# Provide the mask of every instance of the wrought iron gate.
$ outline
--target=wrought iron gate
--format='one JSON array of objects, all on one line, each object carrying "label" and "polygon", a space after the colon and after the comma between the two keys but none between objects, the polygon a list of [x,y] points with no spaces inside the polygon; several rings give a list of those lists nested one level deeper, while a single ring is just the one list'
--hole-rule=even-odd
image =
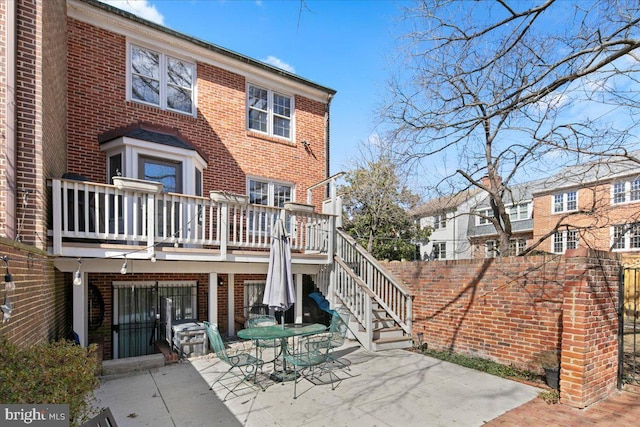
[{"label": "wrought iron gate", "polygon": [[619,381],[620,386],[629,383],[640,384],[640,272],[640,268],[624,268],[622,276],[623,285],[620,289],[620,329],[619,352],[620,356]]}]

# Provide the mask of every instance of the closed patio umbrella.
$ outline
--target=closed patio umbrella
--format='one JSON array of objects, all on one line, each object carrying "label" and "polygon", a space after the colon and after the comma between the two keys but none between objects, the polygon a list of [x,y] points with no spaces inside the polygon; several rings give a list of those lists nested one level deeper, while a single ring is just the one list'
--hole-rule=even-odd
[{"label": "closed patio umbrella", "polygon": [[282,312],[282,323],[284,326],[284,312],[295,303],[296,298],[292,272],[291,259],[291,253],[289,241],[289,237],[285,229],[284,220],[278,219],[275,224],[272,236],[268,270],[263,301],[269,308]]}]

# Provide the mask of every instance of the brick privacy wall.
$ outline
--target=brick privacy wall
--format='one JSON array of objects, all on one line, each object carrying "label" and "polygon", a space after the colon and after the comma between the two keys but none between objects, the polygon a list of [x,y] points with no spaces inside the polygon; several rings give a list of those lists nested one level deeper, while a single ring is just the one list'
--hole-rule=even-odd
[{"label": "brick privacy wall", "polygon": [[[65,282],[63,274],[55,270],[52,260],[42,252],[24,244],[16,243],[6,239],[0,238],[0,254],[9,256],[9,270],[13,277],[16,289],[8,294],[13,308],[12,316],[7,323],[0,323],[0,335],[22,348],[27,348],[39,342],[72,338],[72,327],[71,286],[69,281]],[[3,278],[5,272],[4,263],[0,262]]]},{"label": "brick privacy wall", "polygon": [[533,363],[533,355],[544,350],[559,348],[561,328],[560,323],[565,262],[562,256],[536,256],[522,258],[516,257],[450,261],[386,263],[385,267],[404,281],[415,296],[413,303],[413,334],[423,332],[423,340],[431,350],[447,350],[488,359],[526,369],[541,370]]},{"label": "brick privacy wall", "polygon": [[[98,182],[106,182],[106,157],[99,149],[97,138],[101,133],[139,121],[143,121],[175,128],[209,157],[209,163],[203,178],[205,194],[212,190],[223,190],[246,195],[246,179],[247,175],[294,182],[296,189],[296,201],[306,202],[306,188],[326,178],[324,103],[314,101],[299,96],[295,96],[295,139],[292,143],[262,136],[246,130],[245,92],[247,83],[244,77],[202,62],[197,64],[198,106],[197,118],[181,114],[164,111],[158,108],[126,101],[126,37],[68,18],[68,171],[78,173]],[[319,206],[323,196],[321,192],[315,192],[313,203]],[[301,143],[304,139],[311,144],[312,153],[308,153]]]},{"label": "brick privacy wall", "polygon": [[621,256],[585,248],[567,251],[566,256],[542,256],[499,258],[478,260],[384,263],[385,267],[403,281],[414,295],[413,308],[413,334],[424,333],[423,341],[432,349],[445,350],[480,357],[521,368],[542,372],[535,360],[537,353],[548,350],[561,350],[560,387],[561,401],[567,405],[583,408],[605,397],[615,390],[618,367],[618,294]]},{"label": "brick privacy wall", "polygon": [[620,266],[620,259],[612,254],[581,248],[567,251],[567,264],[564,291],[562,343],[561,351],[560,390],[562,403],[576,407],[583,408],[610,395],[615,390],[618,370],[618,321]]}]

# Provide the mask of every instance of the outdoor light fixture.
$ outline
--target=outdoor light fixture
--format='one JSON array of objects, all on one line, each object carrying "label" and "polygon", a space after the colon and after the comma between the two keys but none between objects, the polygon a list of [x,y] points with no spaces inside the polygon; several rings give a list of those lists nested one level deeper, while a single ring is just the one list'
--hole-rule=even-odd
[{"label": "outdoor light fixture", "polygon": [[73,285],[78,286],[82,285],[82,276],[80,270],[81,264],[81,260],[82,259],[78,258],[78,265],[77,269],[74,274]]},{"label": "outdoor light fixture", "polygon": [[120,271],[120,273],[124,275],[127,274],[127,261],[125,258],[125,260]]},{"label": "outdoor light fixture", "polygon": [[5,290],[7,291],[11,291],[15,289],[15,283],[13,282],[13,278],[9,270],[8,263],[9,265],[9,258],[6,256],[2,256],[2,260],[5,264],[6,268],[6,272],[4,277],[5,285]]}]

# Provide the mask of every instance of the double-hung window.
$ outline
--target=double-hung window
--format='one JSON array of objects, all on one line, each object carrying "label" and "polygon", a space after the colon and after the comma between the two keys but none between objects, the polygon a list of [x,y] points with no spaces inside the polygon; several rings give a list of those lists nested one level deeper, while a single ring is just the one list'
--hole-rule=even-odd
[{"label": "double-hung window", "polygon": [[553,237],[552,248],[552,253],[563,253],[569,249],[573,249],[577,248],[578,242],[578,234],[576,230],[568,230],[564,231],[555,233]]},{"label": "double-hung window", "polygon": [[612,248],[620,250],[631,249],[640,249],[640,223],[617,225],[613,227],[613,241]]},{"label": "double-hung window", "polygon": [[477,211],[477,225],[483,225],[491,223],[489,218],[493,217],[493,210],[491,209],[483,209]]},{"label": "double-hung window", "polygon": [[128,96],[129,100],[157,106],[163,109],[195,115],[195,95],[196,67],[193,63],[176,58],[154,50],[130,44],[129,49],[129,85]]},{"label": "double-hung window", "polygon": [[613,204],[618,204],[622,203],[640,201],[640,178],[636,178],[631,180],[625,181],[617,181],[612,184],[612,200]]},{"label": "double-hung window", "polygon": [[433,245],[433,259],[437,259],[440,260],[445,259],[447,258],[446,247],[446,242],[434,242]]},{"label": "double-hung window", "polygon": [[435,230],[442,229],[446,229],[446,223],[447,221],[446,214],[442,213],[444,214],[439,214],[434,216],[433,219],[433,227]]},{"label": "double-hung window", "polygon": [[530,209],[531,202],[525,202],[523,203],[515,204],[508,207],[507,208],[511,221],[524,220],[529,219]]},{"label": "double-hung window", "polygon": [[577,191],[570,191],[563,193],[553,195],[553,213],[557,213],[568,212],[577,210]]},{"label": "double-hung window", "polygon": [[274,136],[292,140],[293,99],[293,97],[272,91],[268,89],[253,85],[249,85],[247,89],[247,126],[249,130],[260,132],[270,136]]},{"label": "double-hung window", "polygon": [[[293,200],[293,187],[291,184],[273,181],[249,178],[248,183],[249,204],[260,205],[279,208],[283,208],[285,203]],[[259,231],[263,232],[268,231],[278,215],[278,211],[265,209],[257,215],[255,211],[260,211],[260,208],[253,208],[249,214],[249,229],[252,231]]]}]

